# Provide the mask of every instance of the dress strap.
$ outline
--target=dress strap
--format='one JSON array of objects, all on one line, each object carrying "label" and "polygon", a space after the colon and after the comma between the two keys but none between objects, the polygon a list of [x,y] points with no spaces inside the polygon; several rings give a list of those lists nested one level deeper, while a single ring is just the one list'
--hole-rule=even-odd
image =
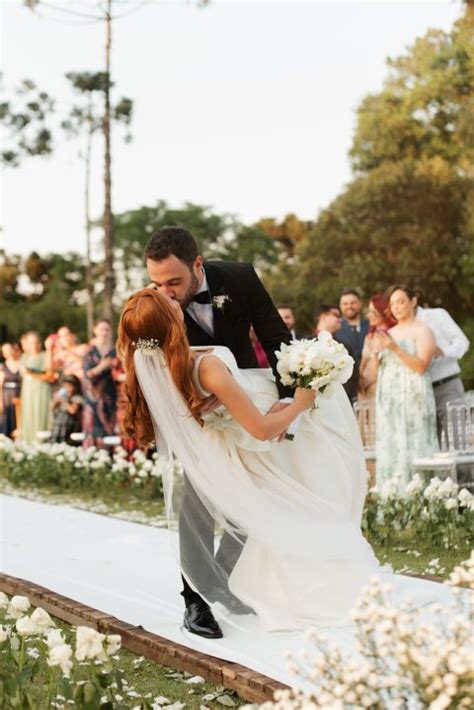
[{"label": "dress strap", "polygon": [[211,393],[207,392],[202,386],[199,379],[199,368],[201,360],[205,357],[209,356],[213,354],[212,350],[211,352],[206,352],[199,355],[195,358],[193,367],[192,376],[194,383],[198,390],[205,398],[211,396]]}]

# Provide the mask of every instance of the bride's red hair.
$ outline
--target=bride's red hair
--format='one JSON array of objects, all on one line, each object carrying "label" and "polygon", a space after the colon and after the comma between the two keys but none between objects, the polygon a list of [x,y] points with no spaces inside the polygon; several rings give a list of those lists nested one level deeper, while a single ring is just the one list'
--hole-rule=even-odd
[{"label": "bride's red hair", "polygon": [[166,359],[172,378],[187,404],[193,417],[200,422],[200,411],[202,400],[197,391],[191,376],[192,362],[188,341],[183,322],[177,311],[167,298],[154,289],[146,288],[130,296],[123,309],[118,329],[117,351],[125,369],[126,375],[124,391],[125,409],[123,428],[126,435],[135,438],[141,446],[148,447],[155,437],[151,417],[135,373],[134,360],[135,344],[140,339],[158,339]]}]

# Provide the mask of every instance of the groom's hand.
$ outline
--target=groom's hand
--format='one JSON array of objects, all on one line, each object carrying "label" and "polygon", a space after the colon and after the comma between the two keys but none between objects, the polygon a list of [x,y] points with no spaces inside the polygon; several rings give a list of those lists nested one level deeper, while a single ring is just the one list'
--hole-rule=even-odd
[{"label": "groom's hand", "polygon": [[[277,402],[268,410],[267,414],[276,413],[283,410],[289,406],[290,406],[290,403],[284,402]],[[278,441],[282,441],[285,437],[288,430],[284,430],[278,437]]]}]

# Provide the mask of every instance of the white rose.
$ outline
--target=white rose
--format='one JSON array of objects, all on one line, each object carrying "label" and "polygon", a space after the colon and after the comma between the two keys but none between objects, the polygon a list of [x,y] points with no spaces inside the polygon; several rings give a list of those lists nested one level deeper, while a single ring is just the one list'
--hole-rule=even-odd
[{"label": "white rose", "polygon": [[79,626],[76,632],[76,651],[75,655],[76,659],[80,661],[97,658],[103,660],[105,659],[105,655],[103,647],[104,635],[89,627]]},{"label": "white rose", "polygon": [[113,655],[119,651],[121,647],[121,636],[117,634],[113,634],[111,635],[107,635],[105,642],[106,646],[106,650],[109,656]]},{"label": "white rose", "polygon": [[408,496],[415,494],[419,492],[423,489],[423,483],[421,478],[419,474],[415,474],[412,479],[407,485],[405,491]]},{"label": "white rose", "polygon": [[[3,592],[0,592],[0,609],[5,609],[8,607],[9,603],[9,599],[7,595]],[[462,489],[465,490],[467,489]]]},{"label": "white rose", "polygon": [[73,652],[71,646],[64,644],[54,646],[50,649],[47,662],[50,667],[59,666],[63,672],[64,676],[69,677],[73,665],[72,656]]},{"label": "white rose", "polygon": [[0,643],[2,643],[6,640],[7,640],[9,635],[7,629],[1,625],[0,626]]},{"label": "white rose", "polygon": [[328,342],[333,340],[332,335],[327,331],[320,331],[318,335],[318,341],[324,343]]},{"label": "white rose", "polygon": [[32,617],[24,616],[16,621],[16,630],[20,636],[29,636],[34,635],[40,632],[40,630],[32,619]]},{"label": "white rose", "polygon": [[7,614],[10,618],[17,619],[24,615],[26,611],[31,607],[28,597],[16,595],[11,600],[9,604]]},{"label": "white rose", "polygon": [[456,498],[448,498],[445,502],[445,508],[448,510],[452,510],[456,508],[457,508],[458,503]]},{"label": "white rose", "polygon": [[[473,497],[469,490],[465,488],[464,488],[460,490],[458,495],[458,499],[461,504],[465,505],[469,503]],[[1,606],[1,602],[0,600],[0,604]]]},{"label": "white rose", "polygon": [[49,614],[43,608],[39,607],[34,610],[31,616],[32,619],[39,629],[43,630],[47,630],[55,625]]},{"label": "white rose", "polygon": [[349,363],[345,364],[343,368],[340,369],[336,377],[336,381],[341,384],[345,384],[350,378],[353,372],[354,366],[354,362],[353,360]]},{"label": "white rose", "polygon": [[46,635],[46,644],[50,650],[55,646],[59,645],[63,645],[64,641],[62,636],[62,632],[58,629],[54,629],[49,631]]}]

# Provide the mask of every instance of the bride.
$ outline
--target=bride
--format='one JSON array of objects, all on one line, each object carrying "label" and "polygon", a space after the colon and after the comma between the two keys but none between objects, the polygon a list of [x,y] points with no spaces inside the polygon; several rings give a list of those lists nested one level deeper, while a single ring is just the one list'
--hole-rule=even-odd
[{"label": "bride", "polygon": [[[344,390],[340,385],[330,399],[321,400],[314,411],[314,392],[297,388],[292,405],[276,413],[266,413],[279,397],[271,370],[239,370],[231,351],[221,346],[202,352],[193,351],[188,344],[180,304],[155,290],[145,289],[131,296],[123,310],[119,327],[118,348],[126,369],[126,397],[125,430],[145,447],[155,440],[160,453],[178,460],[182,466],[169,465],[163,479],[167,518],[172,527],[180,515],[180,523],[195,531],[193,553],[181,558],[182,572],[191,586],[219,613],[230,607],[218,592],[224,587],[229,599],[239,600],[238,612],[254,613],[265,630],[298,630],[313,624],[329,626],[349,624],[349,613],[363,584],[380,569],[372,549],[359,531],[366,489],[366,467],[356,421]],[[206,537],[215,532],[197,519],[204,506],[216,522],[219,536],[212,545]],[[294,441],[280,440],[282,432],[301,414]],[[211,394],[217,397],[221,405],[213,412],[205,412],[203,404]]]}]

